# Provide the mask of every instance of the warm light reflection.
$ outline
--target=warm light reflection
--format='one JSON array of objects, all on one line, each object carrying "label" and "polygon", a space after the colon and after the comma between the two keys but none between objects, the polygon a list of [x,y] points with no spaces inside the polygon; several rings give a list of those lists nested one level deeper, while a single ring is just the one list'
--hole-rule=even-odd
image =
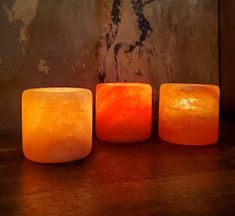
[{"label": "warm light reflection", "polygon": [[201,145],[212,144],[216,142],[218,138],[219,112],[219,90],[218,86],[213,85],[193,84],[163,84],[160,88],[159,113],[159,134],[162,139],[169,142],[188,145]]},{"label": "warm light reflection", "polygon": [[197,99],[193,98],[183,98],[179,99],[179,102],[174,105],[177,106],[179,108],[191,110],[194,110],[194,105],[197,101]]},{"label": "warm light reflection", "polygon": [[97,137],[103,140],[113,142],[135,142],[144,140],[149,138],[151,133],[152,111],[152,89],[149,84],[137,83],[105,83],[103,84],[98,84],[96,88],[96,133]]},{"label": "warm light reflection", "polygon": [[22,126],[23,148],[24,154],[28,159],[39,162],[50,163],[67,162],[85,157],[91,151],[92,137],[92,94],[90,90],[77,88],[36,88],[34,89],[29,89],[24,91],[22,97]]}]

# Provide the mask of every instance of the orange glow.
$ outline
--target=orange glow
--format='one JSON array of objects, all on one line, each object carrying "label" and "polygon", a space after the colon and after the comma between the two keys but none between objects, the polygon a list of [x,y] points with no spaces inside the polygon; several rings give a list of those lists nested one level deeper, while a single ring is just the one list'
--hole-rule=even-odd
[{"label": "orange glow", "polygon": [[37,88],[33,89],[24,90],[22,97],[22,126],[23,148],[24,155],[29,159],[33,161],[47,163],[55,163],[73,161],[84,157],[90,153],[92,142],[92,95],[91,90],[79,88]]},{"label": "orange glow", "polygon": [[152,111],[152,88],[149,84],[137,83],[106,83],[102,84],[98,84],[96,87],[96,134],[99,139],[112,142],[116,142],[120,143],[125,142],[134,142],[141,141],[145,140],[149,138],[151,133]]},{"label": "orange glow", "polygon": [[219,114],[219,87],[215,85],[191,84],[162,84],[160,88],[159,113],[159,136],[164,140],[172,143],[188,145],[205,145],[212,144],[216,142],[218,138]]}]

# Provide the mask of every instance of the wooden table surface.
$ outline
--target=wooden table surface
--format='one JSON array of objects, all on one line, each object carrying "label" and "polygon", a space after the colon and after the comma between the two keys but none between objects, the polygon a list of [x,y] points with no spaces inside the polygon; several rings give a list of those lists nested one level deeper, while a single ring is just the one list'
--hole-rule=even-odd
[{"label": "wooden table surface", "polygon": [[39,164],[29,161],[23,157],[21,147],[21,136],[16,133],[1,133],[0,144],[0,215],[28,215],[32,216],[41,215],[80,215],[102,215],[106,216],[123,215],[128,216],[139,215],[148,216],[155,215],[159,216],[178,215],[202,216],[207,215],[235,215],[235,123],[229,122],[221,122],[220,144],[203,147],[180,146],[161,142],[156,136],[146,142],[131,144],[112,144],[94,140],[92,153],[85,159],[78,161],[64,164],[52,165]]}]

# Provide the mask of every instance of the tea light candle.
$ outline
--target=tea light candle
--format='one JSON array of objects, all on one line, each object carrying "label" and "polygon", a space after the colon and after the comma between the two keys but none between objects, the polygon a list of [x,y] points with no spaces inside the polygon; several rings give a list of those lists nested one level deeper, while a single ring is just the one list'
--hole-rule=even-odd
[{"label": "tea light candle", "polygon": [[219,96],[220,94],[219,87],[215,85],[195,84],[162,84],[160,88],[159,113],[159,135],[161,139],[172,143],[188,145],[206,145],[216,143],[218,138],[219,116]]},{"label": "tea light candle", "polygon": [[85,157],[90,153],[92,144],[92,95],[91,90],[79,88],[65,88],[39,88],[24,90],[22,97],[22,128],[23,150],[25,157],[33,161],[45,163],[55,163],[73,161]]},{"label": "tea light candle", "polygon": [[104,83],[96,85],[96,134],[98,138],[105,141],[121,143],[126,142],[134,142],[141,141],[145,140],[149,138],[151,133],[152,111],[152,88],[149,84],[139,83]]}]

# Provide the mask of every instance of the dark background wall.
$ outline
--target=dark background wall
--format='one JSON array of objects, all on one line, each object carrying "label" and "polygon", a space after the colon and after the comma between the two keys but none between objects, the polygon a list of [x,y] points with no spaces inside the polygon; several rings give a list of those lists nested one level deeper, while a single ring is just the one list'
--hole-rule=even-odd
[{"label": "dark background wall", "polygon": [[220,3],[220,74],[221,96],[221,104],[222,112],[223,116],[230,119],[235,117],[235,15],[234,17],[235,11],[235,0],[221,0]]},{"label": "dark background wall", "polygon": [[22,91],[27,88],[49,86],[65,86],[86,87],[94,90],[96,82],[130,81],[147,82],[152,84],[154,96],[154,111],[156,112],[158,92],[159,85],[164,82],[218,83],[218,0],[73,0],[0,0],[0,130],[12,130],[21,128],[21,113],[20,104]]}]

